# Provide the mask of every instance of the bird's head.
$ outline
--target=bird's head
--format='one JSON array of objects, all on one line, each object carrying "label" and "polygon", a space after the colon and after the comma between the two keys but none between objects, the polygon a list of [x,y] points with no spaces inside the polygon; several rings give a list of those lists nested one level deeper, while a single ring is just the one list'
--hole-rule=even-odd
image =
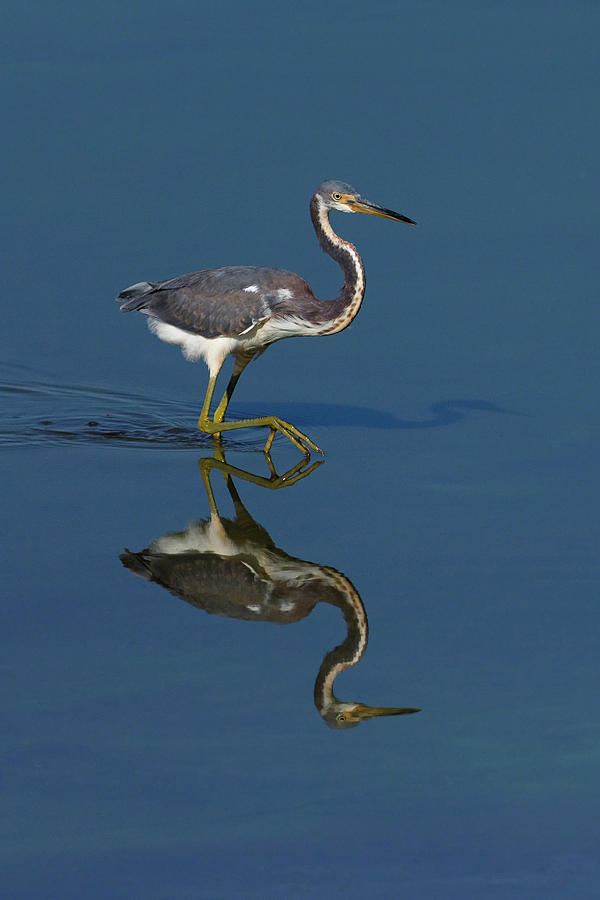
[{"label": "bird's head", "polygon": [[421,710],[414,708],[399,708],[373,707],[360,703],[340,701],[336,699],[326,710],[322,710],[321,714],[328,725],[334,729],[344,729],[354,727],[366,720],[378,717],[417,713]]},{"label": "bird's head", "polygon": [[413,225],[417,224],[412,219],[366,200],[352,187],[348,184],[337,180],[326,180],[318,189],[316,193],[319,202],[328,210],[336,210],[351,213],[360,212],[383,217]]}]

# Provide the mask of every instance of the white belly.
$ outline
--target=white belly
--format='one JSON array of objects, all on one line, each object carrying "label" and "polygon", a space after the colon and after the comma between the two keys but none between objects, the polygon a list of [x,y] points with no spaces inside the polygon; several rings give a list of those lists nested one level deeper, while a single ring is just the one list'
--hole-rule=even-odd
[{"label": "white belly", "polygon": [[168,343],[179,345],[186,359],[193,361],[204,359],[212,376],[218,372],[225,358],[232,353],[252,353],[264,350],[267,345],[282,338],[321,333],[299,319],[292,317],[284,319],[272,319],[266,316],[238,336],[207,338],[193,334],[148,315],[148,327],[160,339]]},{"label": "white belly", "polygon": [[163,322],[149,315],[148,320],[148,328],[160,339],[171,344],[179,345],[185,358],[191,361],[196,361],[203,359],[206,363],[211,374],[216,374],[226,357],[240,347],[242,342],[236,337],[223,337],[207,338],[193,334],[177,327]]}]

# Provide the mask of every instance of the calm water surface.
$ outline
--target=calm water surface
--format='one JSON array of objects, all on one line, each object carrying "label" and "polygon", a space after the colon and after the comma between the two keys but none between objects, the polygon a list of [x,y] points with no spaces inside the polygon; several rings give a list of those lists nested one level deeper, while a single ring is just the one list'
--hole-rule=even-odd
[{"label": "calm water surface", "polygon": [[[598,320],[596,258],[598,15],[596,4],[404,3],[255,4],[65,3],[10,8],[2,63],[8,130],[1,152],[7,220],[1,360],[5,673],[3,895],[12,898],[330,898],[593,898],[600,874],[598,674]],[[233,416],[278,412],[326,449],[325,462],[283,489],[272,491],[260,433],[238,434],[221,458],[195,429],[207,372],[148,334],[140,317],[120,315],[111,297],[133,281],[225,264],[275,264],[301,273],[324,298],[337,293],[340,272],[318,249],[308,220],[308,197],[324,177],[346,178],[367,196],[419,220],[418,230],[367,217],[337,217],[333,225],[363,253],[368,279],[366,302],[353,327],[334,338],[280,342],[244,374],[232,405]],[[373,707],[420,708],[418,713],[367,719],[353,728],[332,697]],[[288,441],[277,439],[272,454],[279,475],[300,461]]]}]

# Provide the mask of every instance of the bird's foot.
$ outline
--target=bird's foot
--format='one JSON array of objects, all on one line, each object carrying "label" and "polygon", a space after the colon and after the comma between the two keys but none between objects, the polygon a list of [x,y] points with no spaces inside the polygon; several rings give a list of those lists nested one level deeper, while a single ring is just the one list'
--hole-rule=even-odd
[{"label": "bird's foot", "polygon": [[290,423],[285,422],[277,417],[272,417],[271,430],[265,445],[264,452],[269,454],[276,432],[278,431],[292,442],[296,446],[300,449],[304,456],[309,457],[311,450],[324,455],[322,450],[315,444],[309,438]]},{"label": "bird's foot", "polygon": [[266,416],[227,422],[213,422],[207,417],[201,417],[198,422],[198,428],[203,432],[217,436],[226,431],[252,427],[267,427],[271,429],[265,445],[265,452],[269,453],[276,431],[287,437],[308,459],[312,450],[323,455],[323,451],[306,436],[290,423],[284,421],[275,416]]}]

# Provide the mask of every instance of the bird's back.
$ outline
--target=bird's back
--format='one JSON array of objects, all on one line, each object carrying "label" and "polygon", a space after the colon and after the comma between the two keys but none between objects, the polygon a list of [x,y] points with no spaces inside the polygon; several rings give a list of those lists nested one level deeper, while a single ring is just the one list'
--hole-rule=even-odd
[{"label": "bird's back", "polygon": [[288,271],[264,267],[246,267],[240,266],[202,270],[160,282],[141,282],[126,289],[118,296],[122,311],[139,310],[165,323],[206,338],[240,336],[258,324],[278,314],[285,315],[287,310],[294,307],[294,303],[310,301],[314,296],[309,286],[300,276]]}]

